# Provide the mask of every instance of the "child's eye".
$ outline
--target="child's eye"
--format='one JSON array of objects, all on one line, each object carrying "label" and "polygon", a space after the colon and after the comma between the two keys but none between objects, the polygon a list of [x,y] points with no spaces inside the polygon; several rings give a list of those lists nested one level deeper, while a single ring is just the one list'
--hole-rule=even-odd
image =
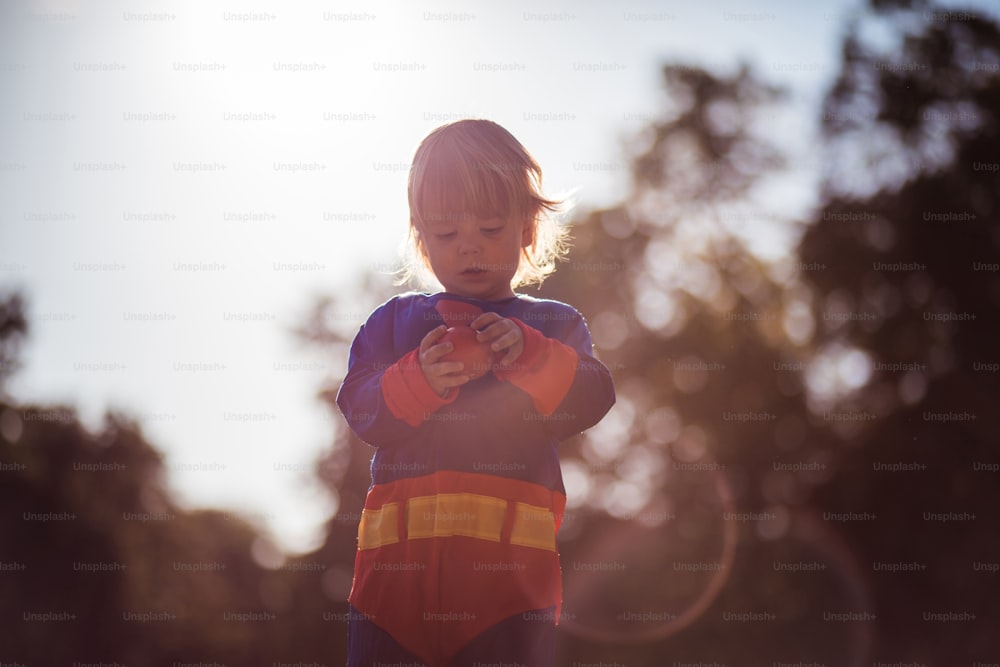
[{"label": "child's eye", "polygon": [[493,234],[502,231],[503,227],[494,227],[492,228],[481,228],[481,231],[488,234]]},{"label": "child's eye", "polygon": [[435,238],[442,240],[449,240],[453,238],[457,235],[457,232],[448,232],[446,233],[442,233],[434,234]]}]

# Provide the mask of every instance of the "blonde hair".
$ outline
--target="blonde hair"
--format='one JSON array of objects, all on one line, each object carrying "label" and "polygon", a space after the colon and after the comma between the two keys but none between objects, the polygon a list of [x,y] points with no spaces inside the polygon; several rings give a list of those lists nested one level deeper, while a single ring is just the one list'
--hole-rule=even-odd
[{"label": "blonde hair", "polygon": [[410,221],[405,250],[404,264],[396,285],[413,280],[426,284],[433,275],[420,231],[427,221],[451,217],[519,217],[532,228],[531,243],[522,249],[518,266],[512,281],[512,288],[541,282],[555,270],[555,262],[568,253],[567,230],[552,215],[565,209],[566,200],[549,199],[541,195],[542,169],[519,141],[497,123],[483,119],[466,119],[440,126],[431,132],[417,148],[409,173],[408,190]]}]

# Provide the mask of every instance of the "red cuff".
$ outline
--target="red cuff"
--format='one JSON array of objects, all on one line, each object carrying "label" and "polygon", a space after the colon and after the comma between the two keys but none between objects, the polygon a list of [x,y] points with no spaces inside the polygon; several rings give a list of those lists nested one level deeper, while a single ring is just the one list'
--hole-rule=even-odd
[{"label": "red cuff", "polygon": [[494,374],[500,381],[507,381],[522,389],[531,396],[536,409],[543,415],[551,415],[565,397],[575,377],[579,357],[573,348],[555,339],[549,338],[536,329],[515,318],[510,318],[521,328],[524,335],[524,349],[518,359],[509,366],[498,368]]},{"label": "red cuff", "polygon": [[443,406],[452,402],[457,398],[459,391],[457,387],[450,388],[445,397],[439,396],[430,386],[419,365],[418,356],[419,350],[415,349],[402,357],[394,364],[387,368],[382,377],[380,385],[383,397],[391,413],[397,418],[414,427],[419,426],[429,415]]}]

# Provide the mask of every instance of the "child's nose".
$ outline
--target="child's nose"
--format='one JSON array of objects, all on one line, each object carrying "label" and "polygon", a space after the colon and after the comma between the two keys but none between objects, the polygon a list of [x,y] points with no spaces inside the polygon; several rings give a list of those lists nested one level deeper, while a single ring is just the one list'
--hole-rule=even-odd
[{"label": "child's nose", "polygon": [[476,238],[468,236],[459,236],[459,251],[461,254],[478,253],[480,250],[480,244]]}]

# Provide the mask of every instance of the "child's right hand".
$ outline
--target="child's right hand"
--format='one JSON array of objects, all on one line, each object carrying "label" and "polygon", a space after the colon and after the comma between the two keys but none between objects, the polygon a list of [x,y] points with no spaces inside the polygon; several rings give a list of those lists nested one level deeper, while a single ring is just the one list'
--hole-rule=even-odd
[{"label": "child's right hand", "polygon": [[452,351],[454,345],[450,342],[436,343],[447,331],[446,325],[440,325],[424,336],[420,343],[418,357],[421,369],[429,385],[440,396],[444,397],[450,388],[460,386],[470,381],[470,376],[461,372],[465,365],[459,361],[440,361],[441,357]]}]

